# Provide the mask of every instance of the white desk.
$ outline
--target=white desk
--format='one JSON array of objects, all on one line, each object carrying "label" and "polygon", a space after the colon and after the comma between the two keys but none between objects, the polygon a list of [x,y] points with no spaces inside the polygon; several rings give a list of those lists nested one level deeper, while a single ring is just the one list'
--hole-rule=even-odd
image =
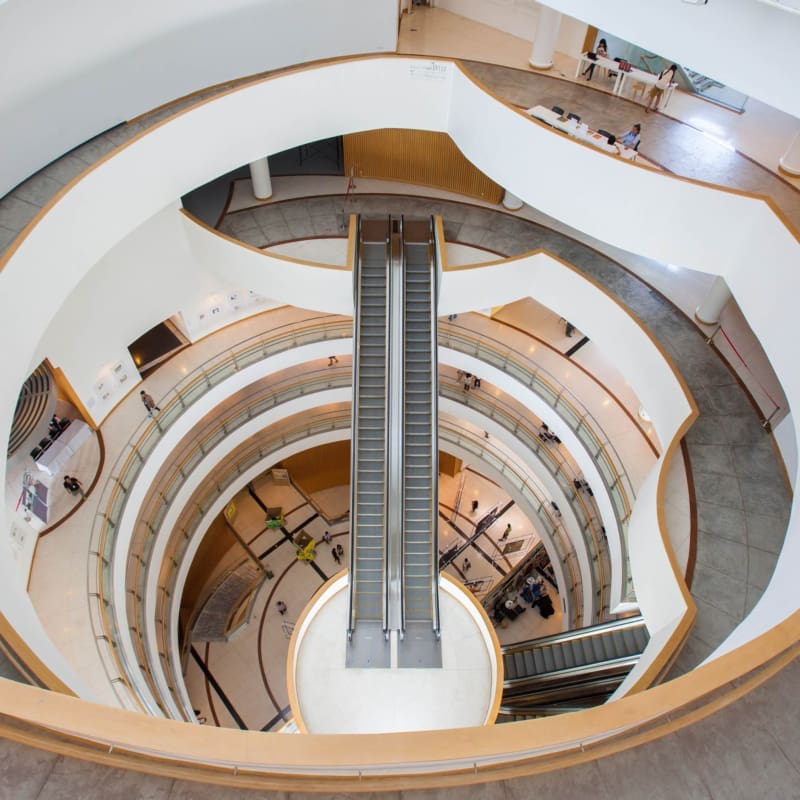
[{"label": "white desk", "polygon": [[[575,76],[576,80],[589,64],[593,64],[616,73],[612,94],[621,95],[627,80],[637,81],[644,84],[648,89],[658,81],[658,74],[651,73],[632,66],[629,72],[622,72],[618,62],[608,58],[599,57],[595,60],[591,59],[584,53],[579,58]],[[665,91],[659,108],[666,108],[677,84],[673,82]]]},{"label": "white desk", "polygon": [[[621,79],[619,83],[619,94],[623,91],[625,84],[628,80],[638,82],[644,84],[646,92],[658,82],[659,75],[636,68],[632,68],[630,72],[620,73]],[[663,109],[667,106],[677,84],[672,81],[664,92],[660,103],[658,107]]]},{"label": "white desk", "polygon": [[567,120],[557,113],[541,105],[537,105],[526,110],[529,115],[579,140],[589,144],[604,152],[614,155],[618,155],[626,160],[635,160],[637,155],[635,150],[616,144],[610,146],[606,137],[586,127],[579,125],[573,120]]},{"label": "white desk", "polygon": [[575,75],[575,79],[578,80],[581,73],[585,70],[588,65],[593,64],[609,71],[615,72],[616,76],[612,93],[616,95],[620,93],[623,80],[622,74],[620,71],[618,62],[606,57],[597,57],[597,59],[589,59],[584,52],[579,58]]},{"label": "white desk", "polygon": [[56,474],[64,468],[70,459],[91,436],[91,428],[84,422],[80,420],[74,420],[36,461],[38,469],[52,476]]}]

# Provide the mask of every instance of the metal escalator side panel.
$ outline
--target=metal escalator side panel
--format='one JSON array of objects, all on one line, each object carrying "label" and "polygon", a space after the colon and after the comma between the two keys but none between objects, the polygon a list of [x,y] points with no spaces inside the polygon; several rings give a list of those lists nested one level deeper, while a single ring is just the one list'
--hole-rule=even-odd
[{"label": "metal escalator side panel", "polygon": [[402,362],[403,350],[403,275],[402,218],[391,218],[390,264],[389,269],[387,311],[389,319],[388,326],[386,390],[387,402],[387,539],[386,561],[388,622],[391,629],[404,630],[404,595],[402,509],[402,443],[404,439],[402,394],[403,388]]},{"label": "metal escalator side panel", "polygon": [[644,639],[645,643],[650,639],[642,616],[635,617],[629,617],[553,634],[547,636],[503,646],[500,651],[505,654],[512,653],[518,650],[525,650],[535,648],[554,643],[559,643],[569,640],[576,641],[582,639],[591,639],[598,634],[626,628],[637,631],[636,636],[637,640]]},{"label": "metal escalator side panel", "polygon": [[428,624],[437,638],[439,634],[437,514],[438,504],[438,434],[435,299],[436,295],[434,234],[432,217],[424,220],[404,219],[403,234],[404,272],[404,293],[403,336],[404,346],[403,393],[405,437],[403,443],[403,528],[404,546],[405,620]]},{"label": "metal escalator side panel", "polygon": [[352,432],[351,463],[351,533],[348,638],[352,638],[359,617],[386,630],[385,575],[385,521],[386,477],[384,468],[386,445],[386,405],[382,384],[376,391],[373,372],[384,373],[386,362],[386,286],[388,275],[388,223],[384,220],[364,220],[359,216],[357,243],[353,268],[355,297],[354,320]]}]

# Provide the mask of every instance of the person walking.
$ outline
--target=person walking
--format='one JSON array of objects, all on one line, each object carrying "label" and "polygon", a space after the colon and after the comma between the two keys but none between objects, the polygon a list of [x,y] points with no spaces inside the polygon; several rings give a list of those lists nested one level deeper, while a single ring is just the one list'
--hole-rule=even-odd
[{"label": "person walking", "polygon": [[471,563],[469,559],[468,558],[464,558],[462,565],[462,572],[465,574],[469,571],[471,567]]},{"label": "person walking", "polygon": [[341,559],[336,546],[335,548],[335,546],[331,548],[331,554],[333,558],[337,564],[341,564]]},{"label": "person walking", "polygon": [[322,538],[324,543],[326,544],[330,544],[332,540],[331,534],[327,529],[323,534]]},{"label": "person walking", "polygon": [[86,497],[82,487],[82,483],[74,476],[64,475],[63,485],[66,491],[73,495],[73,496],[79,494],[83,497]]},{"label": "person walking", "polygon": [[155,411],[160,412],[161,410],[155,403],[154,398],[144,390],[140,390],[140,397],[147,411],[149,417],[153,418],[153,412]]},{"label": "person walking", "polygon": [[508,538],[512,530],[512,527],[510,523],[506,526],[506,527],[503,533],[500,538],[499,542],[505,542]]},{"label": "person walking", "polygon": [[278,600],[276,603],[276,607],[278,612],[281,616],[285,615],[287,610],[287,606],[284,601]]}]

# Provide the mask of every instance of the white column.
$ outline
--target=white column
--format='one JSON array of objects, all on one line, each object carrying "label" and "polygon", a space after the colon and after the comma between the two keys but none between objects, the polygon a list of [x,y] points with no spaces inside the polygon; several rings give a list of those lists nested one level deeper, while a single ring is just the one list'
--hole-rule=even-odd
[{"label": "white column", "polygon": [[695,315],[696,320],[703,324],[712,325],[719,323],[720,314],[731,297],[731,293],[722,277],[717,276],[708,294],[702,303],[696,308]]},{"label": "white column", "polygon": [[533,67],[537,69],[550,69],[553,65],[552,59],[559,31],[562,14],[546,6],[541,5],[539,12],[539,16],[529,63]]},{"label": "white column", "polygon": [[502,205],[509,210],[519,210],[523,205],[523,201],[506,190],[502,199]]},{"label": "white column", "polygon": [[800,175],[800,133],[798,133],[789,147],[779,161],[779,168],[787,173],[794,175]]},{"label": "white column", "polygon": [[269,172],[268,159],[265,157],[249,164],[253,193],[256,199],[263,200],[269,199],[272,195],[271,177]]}]

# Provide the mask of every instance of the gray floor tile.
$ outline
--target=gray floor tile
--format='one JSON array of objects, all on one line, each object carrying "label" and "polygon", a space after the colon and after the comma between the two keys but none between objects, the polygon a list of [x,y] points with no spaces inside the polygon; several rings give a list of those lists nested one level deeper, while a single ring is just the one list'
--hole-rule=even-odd
[{"label": "gray floor tile", "polygon": [[738,479],[734,476],[705,472],[693,471],[696,495],[698,500],[730,508],[743,508],[743,502]]},{"label": "gray floor tile", "polygon": [[779,553],[784,543],[788,522],[788,518],[756,514],[747,512],[745,516],[746,520],[748,543],[752,546],[775,554]]},{"label": "gray floor tile", "polygon": [[748,549],[743,543],[737,542],[700,530],[697,536],[697,552],[696,557],[697,563],[712,568],[741,581],[746,581],[748,577]]},{"label": "gray floor tile", "polygon": [[698,563],[695,569],[692,585],[692,596],[697,600],[704,600],[708,606],[713,606],[739,621],[744,618],[746,595],[745,581],[724,573],[706,565]]},{"label": "gray floor tile", "polygon": [[720,473],[735,475],[734,463],[731,448],[725,445],[713,445],[694,443],[689,445],[689,453],[692,469],[703,472]]},{"label": "gray floor tile", "polygon": [[748,551],[748,569],[747,580],[749,584],[762,590],[766,589],[774,571],[777,558],[776,554],[767,552],[751,546]]}]

